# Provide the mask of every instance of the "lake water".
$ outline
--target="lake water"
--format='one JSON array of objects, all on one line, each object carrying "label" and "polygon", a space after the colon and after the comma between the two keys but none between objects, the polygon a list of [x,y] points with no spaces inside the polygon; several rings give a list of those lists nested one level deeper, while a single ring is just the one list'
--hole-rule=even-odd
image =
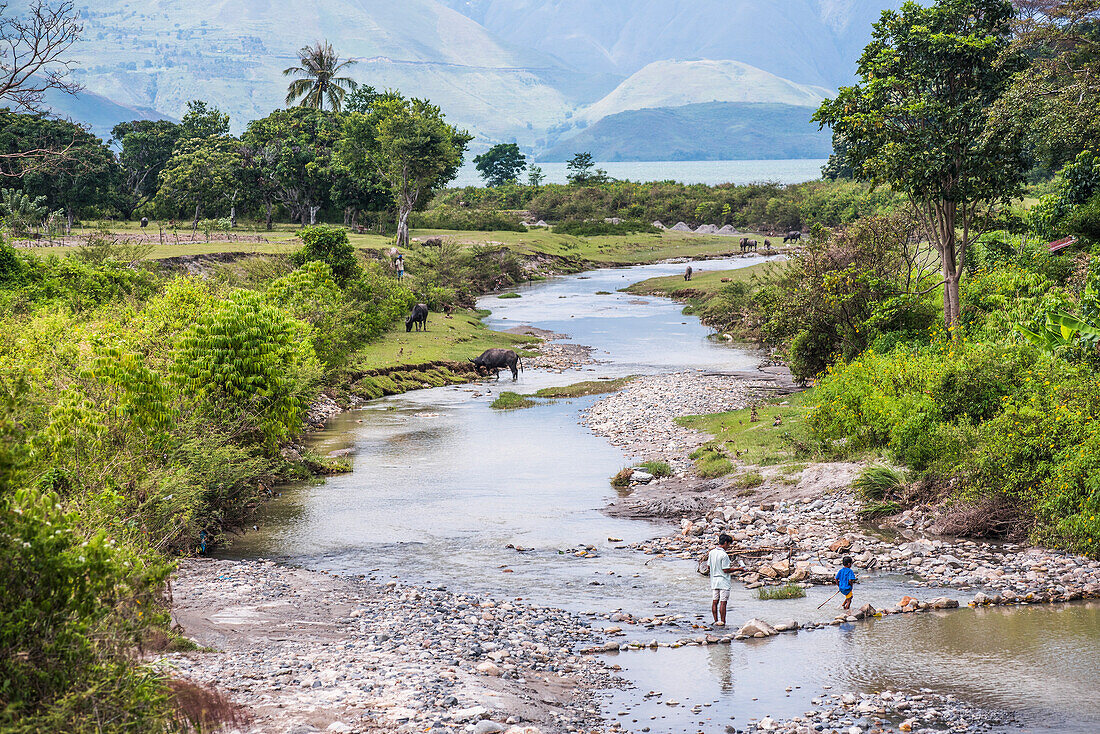
[{"label": "lake water", "polygon": [[[714,185],[723,183],[744,184],[762,182],[776,182],[782,184],[800,183],[820,178],[825,159],[792,159],[786,160],[688,161],[628,162],[607,162],[595,164],[615,179],[637,181],[659,181],[670,180],[688,184],[703,184]],[[470,160],[460,170],[451,187],[481,186],[485,183]],[[566,183],[566,162],[543,162],[537,164],[542,168],[546,183]],[[526,173],[520,179],[525,180]]]},{"label": "lake water", "polygon": [[[709,588],[689,560],[648,557],[624,545],[670,532],[670,526],[610,517],[600,511],[616,493],[607,480],[627,463],[623,453],[581,425],[579,412],[599,398],[556,401],[525,410],[495,411],[488,406],[503,389],[523,392],[595,378],[686,369],[740,371],[757,363],[753,353],[708,338],[708,330],[669,300],[617,293],[617,289],[647,277],[682,273],[681,263],[601,270],[517,287],[518,299],[483,298],[478,305],[494,310],[487,322],[495,328],[526,324],[570,335],[570,341],[591,346],[602,363],[559,374],[527,369],[516,384],[505,374],[500,381],[422,390],[377,400],[337,417],[310,441],[319,453],[352,447],[354,471],[320,483],[288,488],[260,512],[259,531],[246,534],[223,556],[277,558],[303,567],[386,578],[555,606],[579,612],[622,609],[641,618],[654,612],[682,614],[685,625],[709,613]],[[1100,733],[1100,603],[1048,607],[982,609],[895,617],[735,644],[624,653],[607,656],[636,687],[607,693],[605,712],[627,711],[624,723],[653,732],[724,731],[727,724],[743,727],[751,717],[801,715],[826,684],[835,691],[936,690],[982,708],[1012,711],[1017,722],[995,731]],[[733,621],[759,616],[770,620],[829,621],[836,609],[815,609],[832,591],[813,587],[803,599],[763,602],[737,584],[730,599]],[[911,589],[903,575],[866,573],[859,601],[887,607]],[[760,262],[759,258],[694,263],[697,270],[741,267]],[[670,627],[646,631],[646,639],[671,639],[699,633]],[[642,695],[656,689],[684,704],[674,709]],[[570,550],[582,545],[596,546],[598,558],[576,558]],[[707,707],[702,718],[689,709],[696,703]]]}]

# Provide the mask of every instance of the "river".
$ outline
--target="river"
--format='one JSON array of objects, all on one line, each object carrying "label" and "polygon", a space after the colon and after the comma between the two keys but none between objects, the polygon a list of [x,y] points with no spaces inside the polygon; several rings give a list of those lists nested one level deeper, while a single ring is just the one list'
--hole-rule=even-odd
[{"label": "river", "polygon": [[[260,530],[237,540],[227,556],[277,558],[309,568],[368,575],[561,607],[580,613],[624,610],[641,617],[656,610],[696,622],[708,610],[709,590],[688,560],[652,561],[624,545],[668,532],[666,526],[609,517],[600,511],[615,494],[607,479],[628,462],[623,454],[579,424],[579,412],[599,398],[555,401],[528,410],[497,412],[488,406],[502,389],[523,392],[590,379],[681,370],[732,371],[753,367],[758,358],[747,350],[709,339],[707,329],[670,300],[619,294],[616,289],[645,278],[682,272],[683,263],[595,271],[517,287],[518,299],[482,298],[480,305],[493,311],[487,322],[496,329],[525,324],[568,335],[571,342],[592,346],[599,363],[561,374],[529,370],[512,380],[423,390],[382,399],[337,417],[313,439],[316,450],[354,449],[353,473],[290,489],[263,509]],[[1017,719],[1005,731],[1100,732],[1100,604],[1077,604],[1064,607],[978,610],[900,616],[739,644],[623,653],[607,656],[637,688],[609,692],[605,712],[626,711],[626,725],[656,732],[717,731],[765,715],[788,718],[807,710],[824,685],[859,691],[932,689],[982,708],[1011,712]],[[768,619],[829,620],[833,611],[814,609],[829,592],[816,587],[803,599],[761,602],[740,586],[731,597],[731,623],[757,615]],[[886,607],[910,589],[904,576],[877,574],[860,587],[860,601]],[[755,265],[756,258],[694,263],[697,271]],[[686,704],[674,709],[639,694],[658,689]],[[691,634],[680,627],[646,634],[663,639]],[[594,546],[597,557],[577,558],[575,549]],[[707,706],[702,717],[689,709],[696,703]]]}]

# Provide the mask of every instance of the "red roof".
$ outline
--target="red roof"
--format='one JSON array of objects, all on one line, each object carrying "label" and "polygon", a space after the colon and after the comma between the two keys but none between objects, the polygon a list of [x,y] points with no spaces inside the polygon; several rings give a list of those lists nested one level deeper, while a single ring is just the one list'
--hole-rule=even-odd
[{"label": "red roof", "polygon": [[1048,245],[1050,253],[1054,253],[1071,246],[1077,242],[1077,237],[1069,236],[1050,243]]}]

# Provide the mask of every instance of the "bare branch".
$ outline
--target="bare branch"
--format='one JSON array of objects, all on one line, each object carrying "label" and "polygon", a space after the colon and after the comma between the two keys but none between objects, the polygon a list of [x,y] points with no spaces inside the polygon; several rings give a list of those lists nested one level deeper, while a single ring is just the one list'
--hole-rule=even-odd
[{"label": "bare branch", "polygon": [[54,89],[71,94],[80,91],[81,87],[69,78],[72,62],[67,56],[68,50],[79,38],[83,28],[79,22],[72,0],[62,0],[55,5],[36,0],[29,9],[27,17],[5,17],[6,4],[0,4],[0,103],[8,103],[16,110],[35,112],[41,108],[46,90]]}]

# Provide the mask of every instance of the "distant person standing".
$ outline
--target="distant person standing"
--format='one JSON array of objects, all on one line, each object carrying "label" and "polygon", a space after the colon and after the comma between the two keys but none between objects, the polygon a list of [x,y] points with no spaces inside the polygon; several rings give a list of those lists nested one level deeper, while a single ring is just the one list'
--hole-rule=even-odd
[{"label": "distant person standing", "polygon": [[397,256],[396,265],[395,263],[397,277],[399,280],[403,279],[404,272],[404,268],[403,255],[399,253]]},{"label": "distant person standing", "polygon": [[728,601],[731,589],[731,565],[728,553],[733,541],[732,537],[724,533],[719,535],[717,547],[711,550],[708,557],[709,572],[713,594],[712,599],[712,614],[715,627],[724,627],[726,623],[726,616]]}]

